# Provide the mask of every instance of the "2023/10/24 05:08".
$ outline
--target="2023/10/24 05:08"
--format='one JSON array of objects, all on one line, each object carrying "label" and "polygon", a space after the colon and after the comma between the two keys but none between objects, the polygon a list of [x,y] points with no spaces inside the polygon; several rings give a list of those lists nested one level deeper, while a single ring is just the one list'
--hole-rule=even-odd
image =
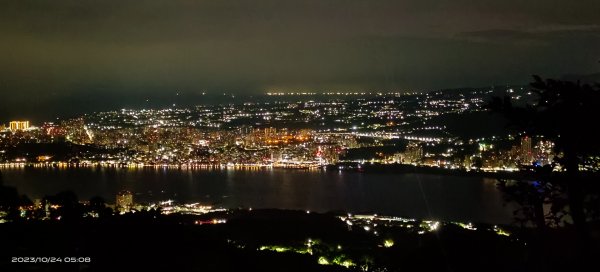
[{"label": "2023/10/24 05:08", "polygon": [[15,263],[87,263],[91,262],[91,258],[89,257],[12,257],[12,262]]}]

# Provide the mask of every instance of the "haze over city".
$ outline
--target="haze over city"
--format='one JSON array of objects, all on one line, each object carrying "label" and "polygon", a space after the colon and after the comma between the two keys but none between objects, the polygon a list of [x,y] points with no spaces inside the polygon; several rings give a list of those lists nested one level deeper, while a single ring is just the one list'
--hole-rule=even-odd
[{"label": "haze over city", "polygon": [[568,74],[590,74],[598,71],[598,49],[600,45],[600,19],[597,15],[596,1],[454,1],[236,1],[130,1],[27,1],[4,1],[0,14],[0,53],[0,90],[5,94],[0,101],[0,118],[49,118],[83,113],[88,110],[109,110],[127,107],[162,107],[176,103],[195,104],[210,100],[200,94],[259,94],[273,90],[342,91],[425,91],[462,87],[485,87],[508,84],[527,84],[533,73],[555,78]]}]

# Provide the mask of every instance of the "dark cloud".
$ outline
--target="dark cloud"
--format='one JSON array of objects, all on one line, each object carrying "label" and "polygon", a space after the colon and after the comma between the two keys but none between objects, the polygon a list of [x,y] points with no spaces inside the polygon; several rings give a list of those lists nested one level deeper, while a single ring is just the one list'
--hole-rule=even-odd
[{"label": "dark cloud", "polygon": [[444,1],[422,0],[417,1],[307,0],[303,1],[269,0],[246,1],[240,0],[201,1],[183,0],[22,0],[18,1],[0,0],[0,90],[6,94],[0,102],[0,119],[31,113],[42,108],[58,114],[71,105],[88,103],[109,108],[132,104],[147,97],[163,97],[175,92],[185,93],[194,99],[201,92],[219,92],[255,93],[273,89],[353,90],[360,89],[408,90],[527,82],[530,74],[537,73],[549,76],[597,71],[600,44],[597,27],[600,23],[598,1],[507,0],[503,1]]}]

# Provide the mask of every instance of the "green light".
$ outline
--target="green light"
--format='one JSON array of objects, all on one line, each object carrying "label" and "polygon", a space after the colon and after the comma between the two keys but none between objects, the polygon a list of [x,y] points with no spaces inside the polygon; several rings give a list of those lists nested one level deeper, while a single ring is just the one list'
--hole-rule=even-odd
[{"label": "green light", "polygon": [[512,235],[508,232],[496,226],[494,226],[494,231],[495,231],[497,235],[505,236],[509,236]]},{"label": "green light", "polygon": [[340,265],[344,266],[344,267],[348,268],[352,266],[356,266],[355,265],[351,260],[347,260],[343,261]]},{"label": "green light", "polygon": [[385,246],[383,247],[389,248],[393,246],[394,245],[394,241],[390,239],[386,239],[388,240],[385,240],[383,245]]},{"label": "green light", "polygon": [[341,255],[335,258],[334,257],[333,263],[337,265],[343,266],[347,268],[351,267],[356,265],[352,260],[348,259],[347,260],[345,255]]},{"label": "green light", "polygon": [[312,254],[311,250],[309,249],[300,249],[292,247],[276,246],[262,246],[258,248],[258,250],[263,251],[267,250],[268,251],[272,251],[280,253],[283,252],[287,252],[289,251],[301,254]]}]

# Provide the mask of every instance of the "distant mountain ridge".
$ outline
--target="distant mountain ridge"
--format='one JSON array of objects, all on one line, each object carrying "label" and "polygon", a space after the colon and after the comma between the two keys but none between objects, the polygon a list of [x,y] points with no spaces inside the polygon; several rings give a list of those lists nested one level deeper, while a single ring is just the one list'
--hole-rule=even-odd
[{"label": "distant mountain ridge", "polygon": [[588,74],[584,75],[570,74],[565,75],[560,78],[561,80],[572,81],[579,81],[582,83],[592,84],[596,83],[600,84],[600,72],[595,72],[597,73]]}]

